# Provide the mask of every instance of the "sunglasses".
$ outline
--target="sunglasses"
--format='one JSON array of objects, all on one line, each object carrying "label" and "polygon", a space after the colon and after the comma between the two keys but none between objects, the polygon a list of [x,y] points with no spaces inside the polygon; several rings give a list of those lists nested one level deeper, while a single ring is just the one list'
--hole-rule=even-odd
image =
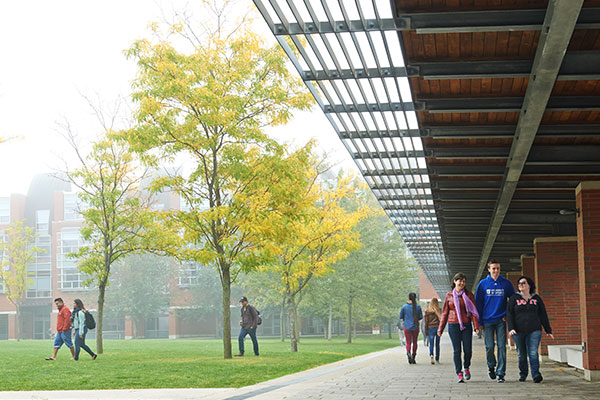
[{"label": "sunglasses", "polygon": [[519,281],[518,284],[519,286],[526,285],[527,283],[527,281]]}]

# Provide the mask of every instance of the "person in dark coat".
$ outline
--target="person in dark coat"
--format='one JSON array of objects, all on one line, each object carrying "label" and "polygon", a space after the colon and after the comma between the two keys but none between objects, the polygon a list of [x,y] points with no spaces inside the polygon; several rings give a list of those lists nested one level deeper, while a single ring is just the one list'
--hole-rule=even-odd
[{"label": "person in dark coat", "polygon": [[258,327],[258,312],[254,307],[248,304],[248,300],[245,296],[240,299],[240,303],[242,304],[240,325],[241,327],[239,337],[238,336],[239,353],[234,356],[240,357],[244,355],[244,338],[249,334],[253,343],[253,348],[255,356],[259,356],[259,347],[256,335],[257,325]]},{"label": "person in dark coat", "polygon": [[527,358],[529,358],[532,378],[535,383],[540,383],[543,379],[539,369],[539,357],[538,350],[542,335],[542,325],[547,335],[553,339],[552,331],[544,304],[540,296],[535,293],[536,287],[534,281],[530,278],[522,275],[518,280],[518,287],[520,291],[511,296],[508,303],[507,312],[507,321],[510,337],[511,335],[517,347],[518,355],[518,363],[520,374],[519,382],[525,381],[528,374],[528,369]]}]

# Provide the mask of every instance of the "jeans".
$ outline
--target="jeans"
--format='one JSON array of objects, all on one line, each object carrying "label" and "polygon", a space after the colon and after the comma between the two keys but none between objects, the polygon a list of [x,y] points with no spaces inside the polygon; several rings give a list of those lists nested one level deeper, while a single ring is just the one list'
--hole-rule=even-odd
[{"label": "jeans", "polygon": [[418,346],[418,339],[419,331],[418,329],[414,330],[410,330],[404,329],[405,336],[406,340],[406,349],[407,353],[411,353],[414,357],[416,355]]},{"label": "jeans", "polygon": [[521,378],[526,378],[528,374],[528,370],[527,357],[529,357],[529,363],[531,367],[531,376],[534,378],[540,375],[539,368],[539,359],[538,350],[542,335],[541,329],[527,334],[521,334],[513,335],[513,339],[516,345],[518,353],[518,363]]},{"label": "jeans", "polygon": [[435,346],[435,360],[439,361],[440,349],[440,338],[441,337],[437,336],[437,331],[438,327],[431,327],[428,329],[429,343],[429,350],[430,356],[434,356],[434,344]]},{"label": "jeans", "polygon": [[67,331],[61,332],[57,332],[54,342],[54,348],[58,348],[57,349],[61,347],[63,343],[69,348],[72,348],[73,346],[71,339],[72,330],[68,330]]},{"label": "jeans", "polygon": [[254,353],[257,357],[259,354],[259,348],[257,339],[256,334],[256,328],[247,330],[242,327],[241,326],[240,333],[238,338],[239,350],[240,354],[244,354],[244,340],[246,336],[246,335],[250,335],[250,337],[253,343],[253,347]]},{"label": "jeans", "polygon": [[75,329],[75,355],[73,359],[78,360],[81,348],[82,349],[84,349],[90,356],[94,357],[95,354],[93,352],[85,343],[85,337],[89,328],[85,327],[83,333],[83,338],[79,338],[79,329]]},{"label": "jeans", "polygon": [[[463,365],[465,370],[470,368],[472,353],[472,341],[473,331],[471,323],[462,323],[465,329],[461,331],[460,328],[460,324],[448,324],[448,331],[453,347],[453,358],[455,367],[455,371],[457,374],[461,372]],[[464,352],[464,365],[461,359],[461,344],[462,346],[462,352]]]},{"label": "jeans", "polygon": [[484,339],[486,350],[487,364],[489,369],[494,369],[496,366],[496,359],[494,353],[494,334],[496,339],[497,349],[497,367],[495,372],[497,376],[504,376],[506,369],[506,323],[502,320],[492,323],[484,323]]}]

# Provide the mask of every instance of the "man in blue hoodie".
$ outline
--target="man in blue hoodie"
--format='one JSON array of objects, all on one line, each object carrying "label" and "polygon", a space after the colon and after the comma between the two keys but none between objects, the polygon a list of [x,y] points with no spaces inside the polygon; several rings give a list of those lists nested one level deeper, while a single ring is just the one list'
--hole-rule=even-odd
[{"label": "man in blue hoodie", "polygon": [[[489,375],[491,379],[497,379],[497,383],[505,383],[504,379],[506,367],[506,329],[505,318],[507,307],[507,301],[515,292],[512,283],[500,275],[500,263],[495,260],[493,260],[488,263],[489,276],[479,282],[475,296],[476,305],[478,310],[480,326],[484,328],[484,335]],[[496,365],[496,359],[494,353],[494,348],[497,343],[497,353],[498,359]]]}]

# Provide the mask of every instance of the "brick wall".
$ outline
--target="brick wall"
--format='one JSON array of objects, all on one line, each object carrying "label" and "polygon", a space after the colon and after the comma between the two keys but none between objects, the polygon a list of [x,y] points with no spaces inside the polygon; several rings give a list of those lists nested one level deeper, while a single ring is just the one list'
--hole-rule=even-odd
[{"label": "brick wall", "polygon": [[[535,279],[535,257],[522,255],[521,258],[522,274],[525,276],[532,277],[530,278]],[[517,288],[516,285],[515,288]]]},{"label": "brick wall", "polygon": [[588,370],[600,370],[600,182],[583,182],[576,188],[576,201],[577,207],[580,211],[580,215],[577,219],[579,290],[580,297],[582,341],[586,343],[586,351],[583,355],[583,367]]},{"label": "brick wall", "polygon": [[545,303],[555,340],[551,340],[544,335],[542,341],[542,354],[547,354],[547,344],[579,344],[581,340],[581,331],[579,322],[579,301],[578,290],[579,284],[577,254],[577,237],[571,237],[560,237],[538,238],[534,239],[535,263],[535,277],[537,292]]}]

